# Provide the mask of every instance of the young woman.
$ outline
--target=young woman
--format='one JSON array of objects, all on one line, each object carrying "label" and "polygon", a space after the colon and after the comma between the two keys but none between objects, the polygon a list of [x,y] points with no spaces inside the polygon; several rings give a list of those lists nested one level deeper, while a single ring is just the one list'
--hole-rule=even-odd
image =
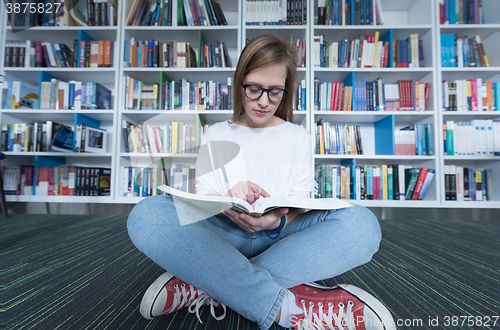
[{"label": "young woman", "polygon": [[[202,304],[210,305],[212,315],[217,318],[213,306],[223,305],[225,315],[225,305],[259,325],[261,329],[269,329],[274,321],[285,328],[315,329],[319,326],[347,326],[351,329],[396,329],[390,313],[376,298],[359,288],[346,284],[330,288],[320,287],[310,282],[334,277],[369,261],[380,245],[381,231],[376,217],[364,207],[356,206],[336,210],[322,211],[286,208],[277,209],[258,219],[230,210],[181,227],[179,217],[200,216],[193,210],[185,210],[168,196],[155,196],[143,200],[134,207],[128,219],[129,234],[134,244],[151,259],[167,271],[150,286],[143,297],[140,310],[143,316],[149,319],[174,312],[188,306],[190,312],[197,311]],[[231,120],[215,124],[207,130],[202,143],[215,147],[219,141],[228,145],[212,154],[224,156],[224,152],[237,155],[221,168],[213,165],[218,161],[197,158],[197,169],[212,165],[211,171],[196,174],[196,189],[198,194],[226,195],[239,197],[251,203],[258,199],[273,196],[292,196],[309,197],[313,187],[313,170],[311,136],[307,130],[293,123],[292,105],[294,88],[297,78],[294,53],[290,45],[271,35],[265,35],[254,38],[247,44],[240,56],[234,78],[234,112]]]}]

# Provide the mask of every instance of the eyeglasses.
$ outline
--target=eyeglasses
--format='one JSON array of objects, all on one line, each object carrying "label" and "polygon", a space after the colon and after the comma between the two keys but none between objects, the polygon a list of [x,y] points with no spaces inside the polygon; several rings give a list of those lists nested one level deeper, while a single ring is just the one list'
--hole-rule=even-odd
[{"label": "eyeglasses", "polygon": [[288,91],[284,89],[279,88],[275,88],[267,89],[254,85],[250,85],[242,84],[243,89],[244,87],[245,94],[249,99],[254,100],[258,99],[262,96],[263,92],[267,92],[268,99],[272,102],[280,102],[286,95]]}]

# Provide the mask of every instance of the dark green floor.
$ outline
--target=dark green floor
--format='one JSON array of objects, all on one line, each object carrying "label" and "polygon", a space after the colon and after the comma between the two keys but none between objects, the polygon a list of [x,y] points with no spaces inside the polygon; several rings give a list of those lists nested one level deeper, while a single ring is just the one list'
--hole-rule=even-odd
[{"label": "dark green floor", "polygon": [[[202,309],[203,324],[198,323],[197,318],[185,310],[149,322],[140,316],[138,309],[143,293],[151,282],[163,271],[134,248],[126,233],[126,216],[15,215],[1,221],[0,227],[2,271],[2,323],[9,329],[172,329],[258,329],[257,325],[230,311],[224,320],[217,321],[210,317],[208,308]],[[389,308],[402,329],[500,329],[500,308],[500,221],[478,222],[397,219],[380,221],[384,236],[380,250],[371,262],[334,279],[328,280],[324,284],[349,283],[371,292]],[[474,322],[474,326],[467,326],[467,321]],[[461,321],[470,316],[463,325]]]}]

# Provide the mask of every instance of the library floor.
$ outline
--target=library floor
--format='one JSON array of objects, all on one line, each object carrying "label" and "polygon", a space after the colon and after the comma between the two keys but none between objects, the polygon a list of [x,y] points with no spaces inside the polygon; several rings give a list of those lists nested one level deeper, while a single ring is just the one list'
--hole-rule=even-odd
[{"label": "library floor", "polygon": [[[141,317],[138,310],[143,293],[151,282],[164,271],[142,255],[132,244],[126,232],[126,216],[12,215],[1,221],[0,232],[2,267],[2,322],[9,329],[168,329],[176,330],[193,329],[258,329],[257,325],[229,310],[225,320],[217,321],[211,317],[208,306],[201,310],[202,325],[185,309],[175,314],[148,321]],[[473,221],[415,220],[395,219],[380,221],[384,237],[379,251],[371,262],[333,279],[326,280],[323,284],[348,283],[358,286],[372,293],[390,309],[401,329],[498,329],[500,325],[500,221]],[[467,326],[469,319],[462,324],[467,316],[474,317],[475,326]],[[489,326],[485,325],[489,316]]]}]

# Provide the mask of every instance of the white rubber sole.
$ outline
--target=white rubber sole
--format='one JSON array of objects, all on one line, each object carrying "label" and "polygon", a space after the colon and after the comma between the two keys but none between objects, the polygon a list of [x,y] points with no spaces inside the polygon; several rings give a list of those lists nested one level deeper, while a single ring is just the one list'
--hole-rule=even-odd
[{"label": "white rubber sole", "polygon": [[153,315],[152,312],[155,301],[157,300],[160,293],[164,287],[174,276],[167,272],[157,278],[149,287],[145,293],[142,299],[140,307],[140,312],[143,317],[147,319],[154,319],[160,315]]}]

